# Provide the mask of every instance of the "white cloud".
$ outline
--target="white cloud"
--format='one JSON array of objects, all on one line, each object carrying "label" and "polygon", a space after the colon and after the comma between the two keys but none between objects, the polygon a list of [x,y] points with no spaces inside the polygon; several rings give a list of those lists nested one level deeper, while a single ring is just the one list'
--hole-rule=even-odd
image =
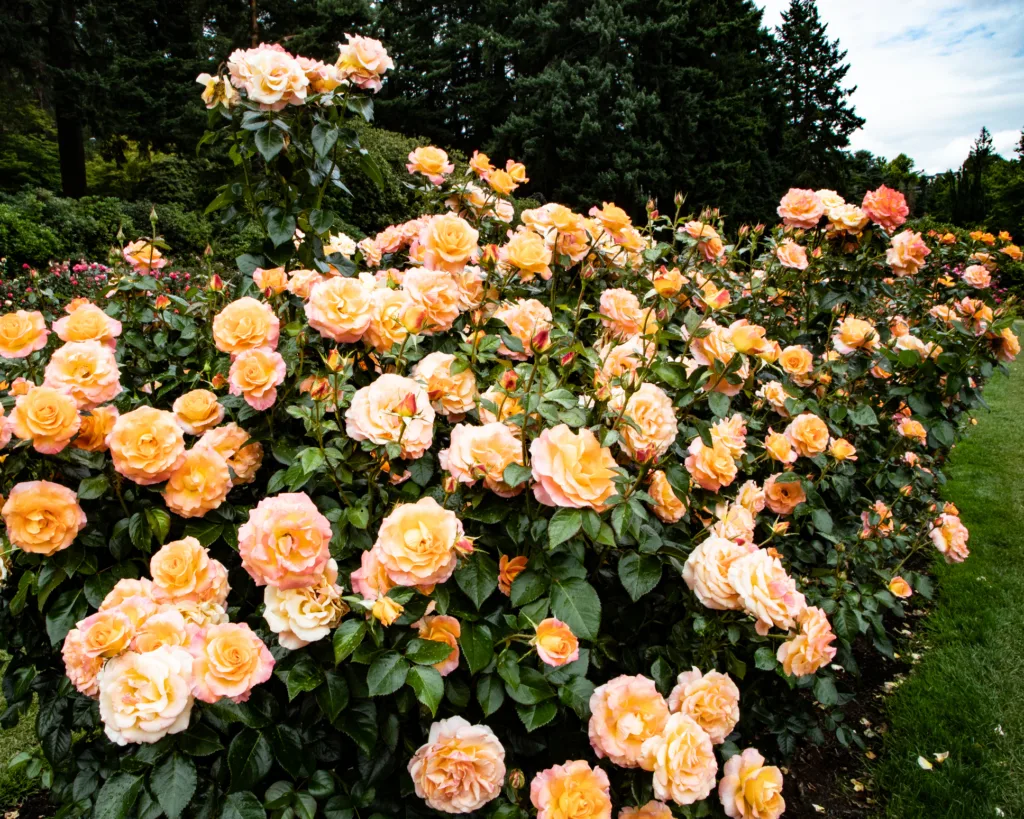
[{"label": "white cloud", "polygon": [[[852,146],[891,158],[902,152],[914,158],[918,166],[933,174],[961,164],[983,125],[992,131],[996,149],[1010,157],[1024,125],[1024,20],[1024,2],[1013,0],[818,0],[818,9],[832,39],[838,37],[851,66],[846,83],[858,86],[852,101],[867,124],[851,138]],[[773,26],[781,22],[780,12],[789,6],[789,0],[764,0],[766,26]]]}]

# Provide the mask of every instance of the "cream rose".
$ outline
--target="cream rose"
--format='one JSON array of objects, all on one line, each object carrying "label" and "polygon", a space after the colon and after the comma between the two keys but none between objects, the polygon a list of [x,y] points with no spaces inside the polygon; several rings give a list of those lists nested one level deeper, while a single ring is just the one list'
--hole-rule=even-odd
[{"label": "cream rose", "polygon": [[704,674],[695,667],[678,675],[676,685],[670,694],[668,701],[670,712],[686,714],[696,721],[707,733],[713,744],[722,744],[733,731],[740,718],[739,702],[740,692],[730,675],[714,671]]},{"label": "cream rose", "polygon": [[378,445],[400,444],[402,458],[413,460],[421,457],[432,444],[435,413],[426,391],[418,381],[395,374],[385,373],[368,386],[357,390],[345,415],[347,436],[357,441],[369,440]]},{"label": "cream rose", "polygon": [[337,625],[349,608],[342,598],[342,587],[337,584],[338,568],[334,558],[328,560],[323,573],[313,585],[303,588],[285,590],[269,585],[264,590],[264,617],[270,630],[276,633],[281,646],[294,650],[325,638]]},{"label": "cream rose", "polygon": [[475,407],[477,394],[476,379],[471,369],[466,369],[454,375],[450,372],[452,365],[456,360],[454,355],[441,352],[432,352],[419,361],[411,372],[411,377],[425,384],[429,400],[435,411],[453,420],[458,420]]},{"label": "cream rose", "polygon": [[621,675],[598,687],[590,697],[591,716],[588,727],[589,737],[595,753],[600,758],[606,757],[619,767],[641,767],[651,770],[640,750],[645,741],[660,734],[664,728],[669,717],[668,705],[658,691],[653,680],[640,675],[633,676]]},{"label": "cream rose", "polygon": [[192,656],[182,648],[163,647],[144,654],[129,651],[109,661],[99,675],[100,716],[108,739],[122,746],[131,743],[155,743],[168,734],[180,733],[188,727],[193,701],[191,690]]},{"label": "cream rose", "polygon": [[756,549],[755,544],[749,543],[743,545],[716,535],[713,535],[698,545],[688,557],[684,565],[683,577],[687,585],[705,607],[717,610],[738,610],[744,608],[742,599],[729,580],[729,573],[733,564]]},{"label": "cream rose", "polygon": [[663,800],[670,799],[680,805],[688,805],[706,798],[714,788],[718,768],[711,739],[695,720],[683,713],[675,713],[670,716],[659,734],[648,739],[643,745],[642,753],[647,763],[644,767],[654,770],[654,797]]},{"label": "cream rose", "polygon": [[499,796],[505,777],[505,750],[491,729],[483,725],[472,725],[462,717],[456,716],[432,724],[427,742],[416,751],[408,766],[417,796],[425,801],[430,808],[448,813],[459,814],[474,812]]},{"label": "cream rose", "polygon": [[787,574],[778,557],[773,557],[767,550],[757,549],[733,562],[728,570],[728,581],[739,597],[746,612],[756,619],[756,631],[765,636],[773,626],[786,630],[794,626],[797,618],[806,607],[804,597],[796,588],[795,581]]}]

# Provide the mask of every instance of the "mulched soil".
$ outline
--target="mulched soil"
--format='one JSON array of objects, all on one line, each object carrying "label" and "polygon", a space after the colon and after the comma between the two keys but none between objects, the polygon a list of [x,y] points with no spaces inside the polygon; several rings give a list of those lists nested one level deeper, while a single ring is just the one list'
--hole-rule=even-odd
[{"label": "mulched soil", "polygon": [[28,796],[17,808],[9,809],[4,813],[4,819],[51,819],[57,810],[45,793],[40,792]]}]

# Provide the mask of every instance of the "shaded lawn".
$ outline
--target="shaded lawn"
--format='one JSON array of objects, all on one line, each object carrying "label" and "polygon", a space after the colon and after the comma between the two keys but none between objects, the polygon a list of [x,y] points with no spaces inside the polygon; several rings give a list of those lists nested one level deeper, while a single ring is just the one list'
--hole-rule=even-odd
[{"label": "shaded lawn", "polygon": [[[971,557],[962,565],[949,567],[937,560],[939,597],[934,610],[923,622],[922,661],[887,703],[889,729],[880,761],[874,771],[876,785],[888,801],[888,816],[900,819],[955,819],[962,817],[1024,816],[1024,362],[1017,362],[1009,379],[998,375],[986,386],[985,397],[993,412],[982,411],[970,436],[954,449],[945,496],[957,505],[970,532]],[[935,764],[932,771],[923,770],[916,761],[920,754]],[[932,754],[949,751],[949,759],[938,765]]]}]

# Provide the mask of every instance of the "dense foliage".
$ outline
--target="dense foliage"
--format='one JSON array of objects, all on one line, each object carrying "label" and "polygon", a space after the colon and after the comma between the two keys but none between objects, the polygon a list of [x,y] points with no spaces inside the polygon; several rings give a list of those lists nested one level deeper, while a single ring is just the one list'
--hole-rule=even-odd
[{"label": "dense foliage", "polygon": [[791,190],[777,207],[782,225],[726,233],[718,213],[650,212],[642,228],[611,202],[581,214],[560,205],[518,209],[511,196],[530,171],[511,159],[502,168],[476,152],[463,170],[433,146],[410,151],[407,171],[426,212],[357,242],[342,234],[323,191],[345,183],[342,162],[369,163],[352,128],[391,62],[378,43],[354,38],[336,66],[301,60],[273,46],[233,54],[224,74],[203,78],[203,99],[221,120],[239,174],[214,201],[230,223],[260,232],[241,274],[170,278],[163,238],[131,241],[117,270],[90,268],[89,300],[49,287],[33,292],[24,310],[0,314],[3,534],[8,580],[0,598],[6,726],[19,720],[37,697],[41,754],[20,761],[50,788],[64,816],[426,816],[437,810],[518,819],[535,807],[542,819],[607,819],[615,809],[644,806],[642,816],[778,817],[784,808],[778,766],[802,739],[858,741],[843,715],[860,650],[892,653],[888,629],[910,595],[931,592],[913,557],[936,547],[951,561],[966,558],[968,532],[938,496],[943,462],[965,412],[979,406],[985,378],[1020,351],[1008,306],[989,303],[993,272],[1022,253],[1007,237],[909,231],[904,196],[883,186],[855,207],[831,191]]}]

